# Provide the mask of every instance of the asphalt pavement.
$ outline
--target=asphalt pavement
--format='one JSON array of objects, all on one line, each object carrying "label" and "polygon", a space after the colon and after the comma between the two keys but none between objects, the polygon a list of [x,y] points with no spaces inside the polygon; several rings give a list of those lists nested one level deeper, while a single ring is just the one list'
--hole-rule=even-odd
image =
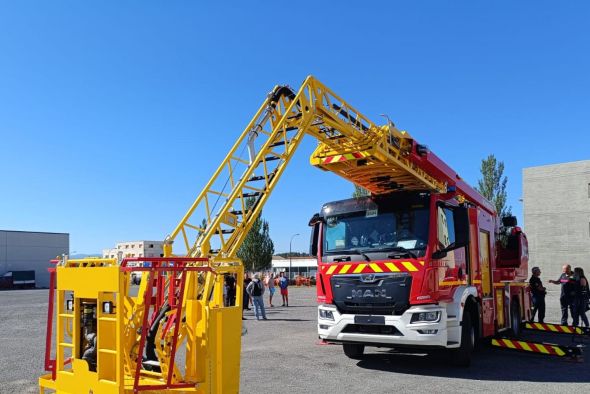
[{"label": "asphalt pavement", "polygon": [[[385,393],[399,392],[468,393],[478,392],[531,393],[548,392],[573,393],[590,392],[590,365],[588,361],[574,362],[559,358],[484,347],[475,354],[470,368],[460,368],[450,365],[447,353],[422,355],[397,353],[386,349],[366,348],[367,355],[362,361],[347,359],[339,345],[320,345],[317,339],[315,289],[292,288],[290,308],[277,307],[268,309],[268,321],[255,321],[251,311],[246,313],[248,332],[242,339],[241,392],[256,394],[271,392],[286,393]],[[551,289],[547,298],[548,307],[546,322],[559,322],[558,289]],[[526,333],[526,338],[568,344],[571,340],[570,336],[543,335]]]},{"label": "asphalt pavement", "polygon": [[[446,354],[422,355],[397,353],[384,349],[367,348],[367,355],[362,361],[347,359],[339,345],[321,345],[317,338],[315,288],[291,288],[290,307],[267,307],[268,321],[256,321],[252,311],[246,311],[244,324],[248,331],[242,338],[241,393],[371,393],[416,392],[454,393],[473,392],[536,392],[577,393],[590,391],[590,367],[588,361],[574,362],[548,356],[532,355],[485,347],[475,354],[470,368],[451,367]],[[43,373],[47,303],[47,290],[26,290],[22,291],[0,291],[0,393],[37,393],[37,377]],[[559,316],[557,286],[549,292],[547,321],[557,321]],[[568,344],[572,338],[537,334],[537,339]]]}]

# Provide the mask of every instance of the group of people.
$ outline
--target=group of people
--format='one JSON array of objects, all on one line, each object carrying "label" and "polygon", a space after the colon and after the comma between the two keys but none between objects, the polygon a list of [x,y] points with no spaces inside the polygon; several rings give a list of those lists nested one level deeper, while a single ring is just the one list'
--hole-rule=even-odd
[{"label": "group of people", "polygon": [[288,292],[289,280],[281,271],[277,279],[274,273],[270,273],[263,278],[260,273],[255,273],[253,280],[248,273],[245,274],[243,290],[243,310],[250,310],[250,306],[254,306],[255,316],[257,320],[267,320],[263,296],[268,288],[269,300],[269,306],[274,308],[273,297],[276,291],[277,285],[280,289],[280,293],[282,298],[282,306],[289,307]]},{"label": "group of people", "polygon": [[[571,315],[573,320],[573,326],[578,326],[581,320],[585,327],[589,327],[589,322],[586,313],[590,308],[590,295],[588,281],[585,276],[584,271],[581,267],[576,267],[572,272],[571,265],[567,264],[563,266],[562,275],[556,280],[548,280],[552,284],[561,285],[560,303],[561,307],[561,325],[568,325],[568,311]],[[532,294],[533,308],[531,320],[534,320],[536,314],[538,311],[538,321],[543,324],[545,316],[545,296],[547,292],[540,279],[541,271],[539,267],[532,267],[532,275],[529,282]]]}]

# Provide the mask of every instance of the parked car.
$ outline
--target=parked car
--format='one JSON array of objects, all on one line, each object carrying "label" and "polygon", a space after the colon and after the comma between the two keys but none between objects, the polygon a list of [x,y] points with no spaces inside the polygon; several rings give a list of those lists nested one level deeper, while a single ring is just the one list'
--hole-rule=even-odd
[{"label": "parked car", "polygon": [[6,273],[0,277],[0,288],[5,289],[14,289],[35,288],[36,284],[35,277],[35,270],[27,270],[25,271],[10,271]]}]

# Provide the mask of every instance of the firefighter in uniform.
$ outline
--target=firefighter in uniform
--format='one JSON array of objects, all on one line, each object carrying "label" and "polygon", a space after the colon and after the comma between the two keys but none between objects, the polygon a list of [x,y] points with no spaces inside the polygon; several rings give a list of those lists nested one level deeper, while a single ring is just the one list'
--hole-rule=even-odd
[{"label": "firefighter in uniform", "polygon": [[540,278],[541,271],[539,267],[532,267],[532,275],[529,281],[529,284],[531,289],[533,305],[533,309],[531,318],[531,322],[534,321],[535,316],[538,310],[538,323],[544,323],[545,313],[545,304],[546,288],[544,287]]}]

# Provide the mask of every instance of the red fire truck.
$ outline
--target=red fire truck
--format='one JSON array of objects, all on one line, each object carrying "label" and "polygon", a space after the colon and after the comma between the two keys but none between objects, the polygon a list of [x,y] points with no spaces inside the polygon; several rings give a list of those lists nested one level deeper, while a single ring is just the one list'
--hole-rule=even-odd
[{"label": "red fire truck", "polygon": [[[321,339],[342,344],[345,355],[360,359],[366,346],[427,349],[447,348],[453,355],[452,360],[459,365],[469,365],[473,348],[479,339],[493,336],[505,330],[518,335],[524,318],[530,318],[529,296],[526,282],[528,257],[526,236],[517,225],[515,217],[499,218],[493,206],[439,158],[414,140],[409,140],[408,158],[411,162],[446,185],[446,192],[438,193],[427,190],[405,190],[397,184],[399,190],[386,194],[326,203],[310,222],[312,229],[311,253],[318,258],[319,269],[317,290],[319,306],[318,332]],[[392,176],[384,182],[397,182]]]}]

